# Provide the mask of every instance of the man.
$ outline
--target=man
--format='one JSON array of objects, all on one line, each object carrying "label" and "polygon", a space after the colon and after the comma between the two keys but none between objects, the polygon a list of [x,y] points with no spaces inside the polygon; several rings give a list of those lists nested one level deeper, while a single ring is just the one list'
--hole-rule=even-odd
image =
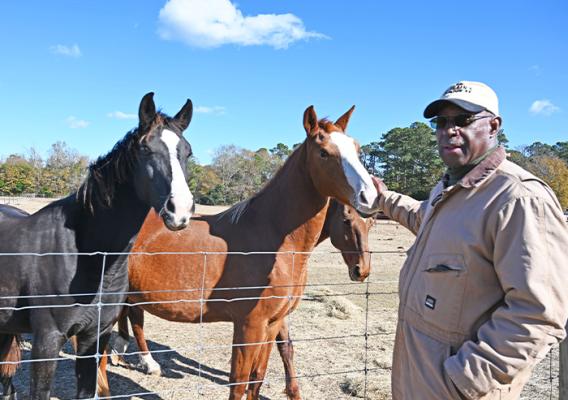
[{"label": "man", "polygon": [[400,304],[392,367],[392,392],[394,400],[487,399],[517,399],[536,364],[545,357],[551,346],[564,338],[568,311],[568,261],[566,257],[568,246],[568,231],[559,203],[551,189],[542,181],[506,159],[506,153],[497,140],[502,121],[495,92],[483,83],[462,81],[452,86],[425,108],[424,115],[436,130],[439,154],[447,167],[447,173],[432,191],[427,201],[420,202],[389,190],[378,179],[374,181],[380,194],[379,206],[385,214],[411,230],[417,236],[400,273],[399,288]]}]

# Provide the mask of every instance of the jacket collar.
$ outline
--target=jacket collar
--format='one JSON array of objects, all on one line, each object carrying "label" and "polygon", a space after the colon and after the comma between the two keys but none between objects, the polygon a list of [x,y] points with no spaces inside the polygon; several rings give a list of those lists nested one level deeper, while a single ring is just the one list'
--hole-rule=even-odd
[{"label": "jacket collar", "polygon": [[[499,166],[506,158],[506,154],[505,149],[501,146],[500,146],[463,177],[456,185],[460,185],[464,188],[472,188],[480,185],[491,175],[492,175]],[[449,179],[449,175],[445,174],[442,179],[445,187]]]}]

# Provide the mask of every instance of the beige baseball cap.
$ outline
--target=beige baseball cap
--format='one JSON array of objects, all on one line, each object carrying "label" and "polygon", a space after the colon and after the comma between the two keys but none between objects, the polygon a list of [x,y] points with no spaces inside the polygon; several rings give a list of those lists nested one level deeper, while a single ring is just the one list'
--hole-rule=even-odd
[{"label": "beige baseball cap", "polygon": [[431,118],[437,115],[440,110],[446,103],[450,102],[467,111],[477,113],[486,110],[499,117],[498,98],[495,92],[487,85],[481,82],[467,81],[460,81],[450,87],[442,94],[440,98],[430,103],[425,109],[423,114],[425,118]]}]

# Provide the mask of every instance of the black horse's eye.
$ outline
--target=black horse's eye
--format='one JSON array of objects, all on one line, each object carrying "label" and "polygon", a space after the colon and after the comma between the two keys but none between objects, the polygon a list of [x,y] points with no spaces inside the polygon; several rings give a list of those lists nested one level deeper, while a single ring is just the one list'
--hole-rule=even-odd
[{"label": "black horse's eye", "polygon": [[151,153],[152,152],[151,148],[147,145],[146,144],[142,144],[141,147],[141,151],[145,154],[147,155]]},{"label": "black horse's eye", "polygon": [[344,224],[349,225],[351,224],[351,221],[349,219],[345,219],[343,220]]},{"label": "black horse's eye", "polygon": [[326,150],[322,149],[320,151],[320,157],[325,159],[329,157],[329,153]]}]

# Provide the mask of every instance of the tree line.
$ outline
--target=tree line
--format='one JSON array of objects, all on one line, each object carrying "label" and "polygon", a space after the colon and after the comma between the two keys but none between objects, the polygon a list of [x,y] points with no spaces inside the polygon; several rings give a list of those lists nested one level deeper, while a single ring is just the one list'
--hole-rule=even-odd
[{"label": "tree line", "polygon": [[[394,128],[383,134],[380,140],[361,146],[361,160],[370,173],[382,178],[390,189],[421,199],[427,198],[429,191],[443,175],[445,167],[438,155],[434,131],[424,123],[416,122],[407,127]],[[299,143],[291,147],[279,142],[274,148],[263,148],[253,151],[233,145],[222,146],[217,149],[210,165],[200,165],[196,159],[190,159],[188,166],[189,186],[198,203],[212,205],[230,205],[245,199],[257,192],[274,174]],[[25,154],[14,154],[0,161],[0,195],[11,195],[32,194],[49,197],[64,196],[76,189],[85,176],[89,159],[61,142],[56,142],[49,150],[47,159],[43,160],[37,151],[31,149]],[[525,168],[548,183],[556,193],[563,207],[568,208],[568,142],[559,142],[553,145],[538,142],[515,149],[508,148],[508,139],[502,131],[499,136],[499,142],[508,149],[509,159]]]},{"label": "tree line", "polygon": [[43,197],[58,197],[66,195],[77,189],[85,176],[89,161],[88,157],[80,154],[76,150],[69,148],[65,142],[59,141],[52,145],[48,152],[48,157],[44,160],[36,149],[32,148],[25,154],[12,154],[4,160],[0,160],[0,195],[14,195],[31,194]]}]

